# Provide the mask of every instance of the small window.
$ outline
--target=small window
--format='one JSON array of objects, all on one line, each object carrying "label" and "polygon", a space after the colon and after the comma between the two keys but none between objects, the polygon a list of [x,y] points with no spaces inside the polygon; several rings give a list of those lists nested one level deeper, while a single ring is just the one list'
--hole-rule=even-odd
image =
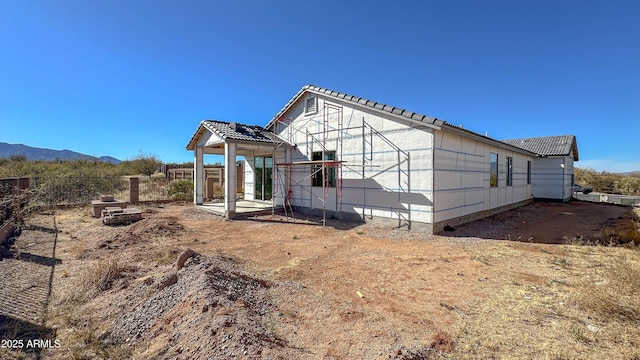
[{"label": "small window", "polygon": [[508,186],[512,186],[513,184],[513,161],[512,157],[507,157],[506,160],[507,171],[506,184]]},{"label": "small window", "polygon": [[[323,187],[322,168],[322,164],[314,164],[312,167],[312,186],[317,187]],[[336,167],[326,166],[325,173],[327,177],[327,187],[336,187]],[[324,151],[324,160],[331,161],[335,160],[335,151]],[[318,161],[322,160],[322,150],[317,152],[313,152],[312,157],[312,161]]]},{"label": "small window", "polygon": [[309,95],[306,100],[305,102],[305,106],[304,113],[307,114],[315,114],[317,111],[317,97],[315,96]]},{"label": "small window", "polygon": [[530,160],[528,160],[527,163],[527,183],[528,185],[531,184],[531,164],[532,164]]},{"label": "small window", "polygon": [[498,154],[494,153],[490,153],[490,187],[498,187]]}]

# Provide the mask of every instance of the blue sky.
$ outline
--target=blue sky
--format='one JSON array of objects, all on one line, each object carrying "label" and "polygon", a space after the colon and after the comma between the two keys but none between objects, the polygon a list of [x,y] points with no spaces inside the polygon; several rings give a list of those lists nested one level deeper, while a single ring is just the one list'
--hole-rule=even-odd
[{"label": "blue sky", "polygon": [[54,1],[0,0],[0,141],[130,159],[141,153],[155,155],[166,162],[192,161],[193,155],[184,148],[202,119],[216,119],[265,125],[303,85],[313,84],[429,115],[498,139],[571,134],[577,135],[580,157],[577,166],[609,171],[640,170],[638,144],[640,130],[640,1],[469,1],[459,0],[415,1],[192,1],[140,0]]}]

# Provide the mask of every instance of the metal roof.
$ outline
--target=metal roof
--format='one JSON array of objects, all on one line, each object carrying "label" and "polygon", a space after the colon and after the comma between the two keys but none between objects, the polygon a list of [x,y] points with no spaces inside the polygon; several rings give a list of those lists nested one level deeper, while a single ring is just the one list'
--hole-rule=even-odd
[{"label": "metal roof", "polygon": [[564,135],[560,136],[552,136],[544,137],[526,138],[507,140],[502,140],[504,143],[530,151],[544,157],[549,156],[570,156],[573,150],[573,157],[575,161],[578,161],[578,153],[576,137],[573,135]]},{"label": "metal roof", "polygon": [[445,123],[444,121],[436,118],[406,110],[359,97],[309,84],[303,87],[285,105],[269,122],[266,127],[268,129],[282,116],[289,110],[291,106],[299,100],[304,93],[308,92],[330,96],[343,101],[370,108],[377,111],[381,111],[411,120],[421,122],[427,125],[432,125],[439,126]]},{"label": "metal roof", "polygon": [[201,123],[196,132],[192,137],[187,146],[187,150],[192,150],[195,146],[204,129],[208,130],[225,140],[271,143],[271,144],[280,142],[274,134],[260,126],[256,125],[247,125],[234,122],[228,122],[216,120],[204,120]]}]

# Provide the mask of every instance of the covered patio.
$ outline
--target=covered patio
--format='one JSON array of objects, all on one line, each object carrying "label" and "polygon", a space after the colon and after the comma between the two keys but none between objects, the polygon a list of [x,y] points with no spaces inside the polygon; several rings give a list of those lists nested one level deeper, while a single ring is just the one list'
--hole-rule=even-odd
[{"label": "covered patio", "polygon": [[[276,204],[273,195],[271,177],[273,164],[259,163],[253,159],[274,159],[284,156],[284,148],[288,145],[274,134],[259,126],[239,124],[234,122],[226,122],[214,120],[203,120],[189,142],[186,149],[194,151],[194,203],[202,209],[222,215],[231,220],[238,212],[244,214],[261,212],[272,209]],[[204,203],[204,190],[205,182],[204,159],[205,154],[224,155],[224,201],[220,203]],[[236,156],[244,156],[246,160],[244,177],[245,185],[244,200],[237,200]],[[257,167],[261,172],[256,172]]]}]

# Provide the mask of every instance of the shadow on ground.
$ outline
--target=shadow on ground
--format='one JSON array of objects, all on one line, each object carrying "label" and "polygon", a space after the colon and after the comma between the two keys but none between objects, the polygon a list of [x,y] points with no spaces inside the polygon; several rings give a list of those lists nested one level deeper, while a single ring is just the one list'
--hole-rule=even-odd
[{"label": "shadow on ground", "polygon": [[586,202],[574,200],[567,203],[543,202],[536,202],[463,225],[455,227],[450,231],[442,231],[439,235],[451,237],[474,237],[486,239],[507,240],[537,243],[555,244],[578,243],[591,243],[602,242],[604,237],[630,227],[635,227],[637,220],[631,207],[609,204]]}]

